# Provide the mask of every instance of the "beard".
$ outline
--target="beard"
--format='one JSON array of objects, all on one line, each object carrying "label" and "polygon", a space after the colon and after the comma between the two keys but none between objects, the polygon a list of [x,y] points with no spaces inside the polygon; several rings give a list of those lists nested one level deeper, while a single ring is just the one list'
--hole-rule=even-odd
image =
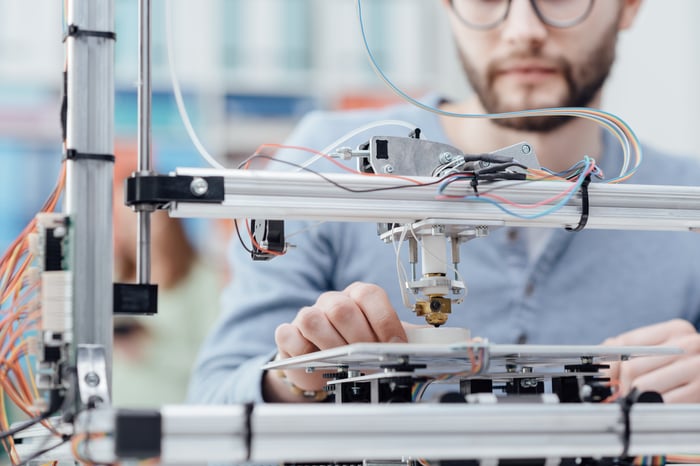
[{"label": "beard", "polygon": [[[466,55],[461,52],[459,54],[463,68],[472,87],[487,113],[502,113],[540,108],[526,97],[521,108],[513,108],[504,103],[503,98],[495,89],[495,82],[498,77],[502,61],[535,59],[544,60],[553,65],[565,81],[566,93],[550,107],[587,107],[596,96],[605,82],[611,70],[614,61],[617,41],[617,21],[601,37],[596,47],[580,63],[574,64],[562,57],[555,58],[544,55],[540,47],[535,45],[512,54],[505,59],[491,62],[488,66],[485,75],[481,75]],[[513,118],[495,119],[491,120],[497,125],[519,131],[544,133],[552,131],[564,125],[575,117],[561,116],[535,116]],[[534,91],[534,85],[527,85],[523,92]]]}]

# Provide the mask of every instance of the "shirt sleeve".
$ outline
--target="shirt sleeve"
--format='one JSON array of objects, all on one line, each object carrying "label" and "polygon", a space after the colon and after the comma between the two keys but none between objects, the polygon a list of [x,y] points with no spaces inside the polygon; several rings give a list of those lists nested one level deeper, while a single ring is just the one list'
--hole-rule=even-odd
[{"label": "shirt sleeve", "polygon": [[[323,232],[323,228],[316,228],[309,222],[287,221],[285,225],[285,234],[294,247],[289,254],[264,262],[253,261],[234,233],[228,252],[229,265],[232,271],[232,280],[223,292],[221,302],[221,314],[200,350],[190,383],[188,396],[189,402],[218,404],[253,402],[262,402],[262,365],[274,357],[276,349],[274,334],[276,327],[282,323],[292,321],[300,308],[313,304],[320,294],[333,288],[332,279],[335,253],[333,244]],[[287,144],[315,148],[322,147],[326,138],[335,134],[318,114],[312,114],[301,123]],[[243,220],[238,222],[247,243]],[[306,156],[302,154],[298,159],[301,164]],[[304,234],[292,235],[303,230]]]}]

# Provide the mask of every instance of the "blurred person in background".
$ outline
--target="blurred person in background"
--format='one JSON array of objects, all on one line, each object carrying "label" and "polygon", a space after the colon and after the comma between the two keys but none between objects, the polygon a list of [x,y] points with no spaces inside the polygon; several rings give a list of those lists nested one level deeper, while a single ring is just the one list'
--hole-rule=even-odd
[{"label": "blurred person in background", "polygon": [[[151,216],[151,282],[158,285],[158,313],[153,316],[114,316],[113,402],[116,406],[145,407],[184,402],[187,383],[197,350],[217,314],[222,275],[215,264],[203,257],[191,242],[180,219],[170,218],[165,211],[156,211]],[[117,151],[114,193],[114,281],[128,283],[136,281],[136,245],[137,215],[124,204],[124,182],[136,165],[135,151],[124,148]]]},{"label": "blurred person in background", "polygon": [[[609,374],[624,395],[634,388],[659,392],[667,402],[700,402],[700,264],[700,242],[689,233],[584,229],[579,232],[516,227],[492,230],[487,237],[461,244],[462,275],[470,291],[462,307],[453,309],[448,325],[469,328],[474,334],[502,344],[557,344],[668,345],[683,348],[683,355],[633,360],[613,366]],[[245,249],[233,244],[229,253],[237,274],[224,294],[222,316],[203,346],[191,384],[191,400],[209,403],[280,402],[306,402],[327,399],[322,371],[289,370],[264,372],[261,367],[272,359],[299,356],[356,342],[407,342],[403,318],[408,317],[397,281],[397,252],[377,238],[376,223],[321,223],[287,221],[284,229],[294,233],[294,251],[273,261],[253,263]],[[600,107],[604,85],[615,60],[618,35],[633,25],[641,0],[596,1],[592,0],[442,0],[463,68],[475,94],[453,103],[435,95],[425,97],[427,104],[456,114],[496,113],[548,107]],[[565,170],[587,153],[606,174],[618,173],[623,156],[615,138],[583,119],[552,117],[467,120],[436,115],[405,104],[379,110],[311,113],[297,128],[286,145],[321,150],[339,136],[374,121],[402,120],[422,129],[428,139],[453,145],[466,154],[485,153],[523,140],[535,147],[541,165],[555,171]],[[645,161],[634,175],[633,184],[696,186],[700,164],[644,146]],[[352,148],[367,141],[367,132],[342,143]],[[379,136],[407,135],[383,127]]]}]

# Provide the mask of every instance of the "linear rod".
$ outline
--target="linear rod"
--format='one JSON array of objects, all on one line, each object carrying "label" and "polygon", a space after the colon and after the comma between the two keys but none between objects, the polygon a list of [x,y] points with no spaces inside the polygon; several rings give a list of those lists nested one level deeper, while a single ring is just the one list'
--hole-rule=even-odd
[{"label": "linear rod", "polygon": [[[137,143],[138,147],[138,170],[140,174],[152,174],[152,78],[151,67],[151,9],[151,0],[138,0],[139,11],[138,44],[139,48],[138,55],[138,74],[139,78],[137,91],[138,111],[137,117],[138,125]],[[149,284],[151,274],[151,209],[147,205],[137,211],[136,279],[138,284]]]}]

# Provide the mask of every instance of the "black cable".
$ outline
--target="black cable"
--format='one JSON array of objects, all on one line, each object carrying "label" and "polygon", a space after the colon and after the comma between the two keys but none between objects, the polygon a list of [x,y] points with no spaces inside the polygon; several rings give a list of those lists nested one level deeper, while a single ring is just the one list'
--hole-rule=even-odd
[{"label": "black cable", "polygon": [[0,440],[13,436],[43,421],[50,417],[54,413],[50,412],[45,412],[28,420],[17,426],[13,427],[6,431],[0,432]]},{"label": "black cable", "polygon": [[638,395],[638,390],[634,387],[630,392],[630,393],[619,401],[623,418],[624,430],[622,434],[623,448],[620,458],[627,458],[629,450],[631,434],[631,424],[630,415],[631,409],[635,402]]},{"label": "black cable", "polygon": [[234,224],[236,233],[240,242],[240,243],[243,247],[249,254],[253,254],[253,250],[247,246],[247,245],[244,241],[240,232],[238,222],[235,218],[234,220]]},{"label": "black cable", "polygon": [[[62,436],[62,441],[56,444],[49,447],[44,448],[36,452],[29,457],[25,459],[20,463],[15,466],[27,466],[31,462],[45,454],[63,445],[71,440],[73,436],[67,435]],[[50,436],[46,438],[51,438]]]},{"label": "black cable", "polygon": [[589,198],[588,187],[591,182],[591,177],[590,172],[584,179],[580,188],[582,197],[582,211],[580,219],[578,225],[574,228],[566,226],[565,228],[567,231],[578,232],[584,229],[587,223],[589,216],[589,212],[590,208],[589,203]]},{"label": "black cable", "polygon": [[63,405],[65,400],[62,391],[57,389],[55,390],[51,390],[49,394],[49,405],[46,411],[18,425],[0,433],[0,441],[5,439],[34,426],[54,415],[59,412]]},{"label": "black cable", "polygon": [[491,154],[479,154],[477,155],[464,155],[463,158],[465,162],[484,162],[500,164],[505,163],[511,162],[514,160],[513,157]]},{"label": "black cable", "polygon": [[255,406],[254,403],[246,403],[245,406],[245,412],[244,427],[245,425],[244,437],[246,452],[246,462],[250,462],[252,454],[252,440],[253,436],[252,421],[252,417],[253,411]]},{"label": "black cable", "polygon": [[431,182],[418,184],[412,183],[408,183],[404,185],[392,186],[379,188],[359,189],[355,189],[344,186],[327,177],[323,174],[314,170],[308,168],[296,163],[261,154],[257,154],[250,157],[243,162],[238,166],[240,167],[249,162],[257,158],[261,158],[291,166],[313,174],[319,177],[330,184],[348,192],[355,193],[367,193],[412,188],[436,185],[453,176],[460,173],[450,174]]}]

